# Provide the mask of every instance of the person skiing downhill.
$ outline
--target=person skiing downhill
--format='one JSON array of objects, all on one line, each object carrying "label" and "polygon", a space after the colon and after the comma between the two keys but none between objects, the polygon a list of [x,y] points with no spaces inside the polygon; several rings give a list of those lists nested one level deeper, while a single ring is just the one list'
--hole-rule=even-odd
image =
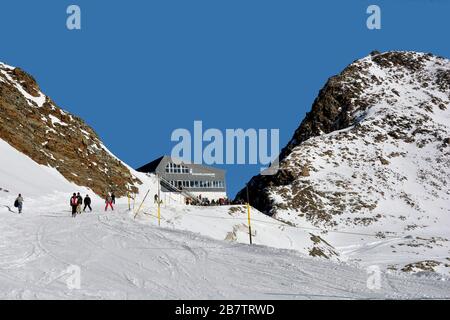
[{"label": "person skiing downhill", "polygon": [[18,213],[20,214],[22,213],[23,203],[24,202],[23,198],[21,194],[19,194],[15,201],[14,205],[17,209],[18,207]]},{"label": "person skiing downhill", "polygon": [[107,194],[106,199],[105,197],[106,208],[105,206],[105,211],[107,211],[108,207],[109,206],[110,206],[112,211],[114,211],[113,204],[113,199],[110,194]]},{"label": "person skiing downhill", "polygon": [[73,193],[73,195],[70,200],[70,205],[72,209],[72,217],[76,217],[78,202],[78,198],[76,194],[77,193]]},{"label": "person skiing downhill", "polygon": [[77,195],[77,206],[76,210],[77,214],[81,214],[82,209],[83,199],[79,192]]},{"label": "person skiing downhill", "polygon": [[87,211],[86,210],[86,208],[89,208],[90,212],[92,212],[91,203],[91,197],[90,199],[89,195],[86,195],[85,199],[84,197],[84,207],[83,212]]},{"label": "person skiing downhill", "polygon": [[113,191],[111,194],[112,203],[115,204],[115,201],[116,197]]}]

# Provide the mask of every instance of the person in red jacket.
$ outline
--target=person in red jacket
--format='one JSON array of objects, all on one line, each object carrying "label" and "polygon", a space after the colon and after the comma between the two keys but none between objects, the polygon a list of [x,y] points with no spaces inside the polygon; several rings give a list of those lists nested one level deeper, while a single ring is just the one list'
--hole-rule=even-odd
[{"label": "person in red jacket", "polygon": [[110,194],[107,194],[105,201],[106,205],[105,207],[105,211],[107,211],[108,207],[109,206],[110,206],[112,211],[114,211],[113,204],[113,200]]},{"label": "person in red jacket", "polygon": [[78,198],[75,192],[70,200],[70,205],[72,209],[72,217],[74,217],[75,218],[77,213],[78,199]]}]

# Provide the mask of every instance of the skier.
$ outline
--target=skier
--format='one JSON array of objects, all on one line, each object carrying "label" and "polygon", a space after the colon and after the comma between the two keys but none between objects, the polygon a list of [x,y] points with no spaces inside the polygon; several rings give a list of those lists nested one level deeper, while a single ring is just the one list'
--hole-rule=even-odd
[{"label": "skier", "polygon": [[159,200],[158,194],[155,194],[154,197],[154,203],[157,204]]},{"label": "skier", "polygon": [[82,208],[83,200],[83,199],[79,192],[77,195],[77,206],[76,210],[77,214],[81,214],[82,209],[80,208]]},{"label": "skier", "polygon": [[78,203],[78,199],[76,193],[73,193],[73,195],[70,200],[70,204],[72,209],[72,217],[75,218],[76,216],[77,209]]},{"label": "skier", "polygon": [[114,192],[111,193],[112,203],[115,204],[115,201],[116,197],[114,193]]},{"label": "skier", "polygon": [[15,201],[14,206],[19,209],[18,210],[19,214],[23,213],[22,212],[23,202],[24,202],[23,198],[21,194],[19,194]]},{"label": "skier", "polygon": [[86,208],[89,208],[90,212],[92,212],[91,203],[91,197],[90,199],[89,195],[86,195],[85,199],[84,200],[84,207],[83,212],[87,211],[86,210]]},{"label": "skier", "polygon": [[113,200],[111,195],[109,194],[108,193],[105,199],[106,206],[105,208],[105,212],[107,211],[108,207],[109,206],[110,206],[112,211],[114,211],[113,204]]}]

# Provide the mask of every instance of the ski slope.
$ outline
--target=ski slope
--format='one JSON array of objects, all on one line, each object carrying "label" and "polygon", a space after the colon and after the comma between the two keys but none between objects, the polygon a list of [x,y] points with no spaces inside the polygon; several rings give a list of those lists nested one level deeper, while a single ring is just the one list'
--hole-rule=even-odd
[{"label": "ski slope", "polygon": [[[115,212],[104,213],[104,202],[89,190],[68,182],[54,169],[39,165],[0,139],[0,299],[377,299],[450,298],[450,281],[439,274],[408,275],[381,273],[381,289],[372,290],[367,287],[368,275],[365,269],[342,261],[341,254],[332,255],[334,248],[312,237],[316,231],[294,228],[252,209],[253,246],[248,245],[247,211],[243,206],[199,207],[164,204],[161,209],[161,227],[157,222],[155,205],[148,199],[135,219],[134,214],[148,189],[152,200],[155,189],[155,179],[142,175],[138,177],[144,182],[134,204],[134,210],[129,211],[127,199],[119,199]],[[69,198],[74,191],[92,195],[94,213],[83,213],[75,219],[70,217]],[[19,216],[11,204],[19,192],[25,197],[24,213]],[[80,269],[80,289],[71,289],[68,285],[73,267]],[[330,255],[331,260],[309,257],[312,247]],[[347,248],[348,253],[357,249]]]},{"label": "ski slope", "polygon": [[[122,209],[112,213],[97,212],[83,214],[75,219],[70,218],[69,211],[19,215],[0,212],[0,298],[5,299],[320,299],[441,298],[450,297],[450,282],[427,277],[382,275],[381,290],[369,290],[366,286],[368,274],[362,269],[321,259],[310,258],[293,251],[219,241],[190,232],[153,226],[134,220],[122,205]],[[70,266],[78,266],[81,271],[81,289],[69,289],[66,282],[68,276],[65,272]]]},{"label": "ski slope", "polygon": [[[67,210],[70,196],[75,192],[80,192],[83,196],[89,194],[93,201],[93,205],[100,209],[104,201],[95,195],[92,191],[69,182],[55,169],[38,164],[0,139],[0,187],[10,192],[0,192],[0,213],[9,213],[15,198],[20,192],[25,199],[24,212],[34,214],[46,214],[50,212],[63,212]],[[161,225],[164,227],[195,232],[219,240],[225,240],[233,242],[248,243],[248,234],[247,211],[244,206],[230,207],[198,207],[179,205],[169,205],[163,203]],[[313,247],[318,248],[327,254],[333,249],[324,243],[313,243],[310,232],[290,228],[286,225],[252,209],[252,228],[253,240],[255,244],[266,245],[286,249],[292,249],[307,254]],[[132,203],[133,209],[137,212],[148,190],[150,194],[146,199],[137,218],[143,224],[156,225],[156,208],[152,198],[157,192],[157,179],[137,172],[130,168],[131,172],[138,177],[143,184],[139,186],[140,192]],[[117,201],[127,207],[127,199],[120,199]],[[161,197],[169,202],[175,202],[166,197]],[[330,254],[331,259],[337,257]]]}]

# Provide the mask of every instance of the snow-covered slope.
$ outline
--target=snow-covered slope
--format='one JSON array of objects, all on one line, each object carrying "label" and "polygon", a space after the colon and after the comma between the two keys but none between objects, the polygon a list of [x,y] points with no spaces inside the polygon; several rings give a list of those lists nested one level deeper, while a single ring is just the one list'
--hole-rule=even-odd
[{"label": "snow-covered slope", "polygon": [[[28,212],[35,213],[41,213],[56,210],[63,210],[67,208],[71,194],[75,192],[80,192],[83,196],[89,194],[98,203],[103,203],[103,200],[94,193],[91,189],[81,186],[69,181],[59,172],[55,169],[49,166],[40,165],[24,154],[18,151],[0,138],[0,189],[0,213],[12,210],[12,204],[19,193],[25,197],[25,206]],[[157,180],[153,177],[142,174],[130,169],[133,175],[141,179],[142,183],[138,185],[138,197],[148,191],[154,194],[157,189]]]},{"label": "snow-covered slope", "polygon": [[[364,269],[337,261],[341,258],[332,254],[334,249],[313,234],[318,230],[302,230],[279,222],[252,208],[253,246],[248,246],[247,213],[243,206],[201,207],[163,205],[161,209],[161,227],[157,226],[156,208],[152,201],[146,201],[136,219],[134,215],[145,195],[141,192],[134,204],[134,210],[128,211],[127,199],[119,199],[115,212],[104,213],[102,198],[93,197],[94,213],[85,213],[75,219],[71,218],[67,198],[73,191],[90,192],[67,181],[55,170],[39,165],[4,142],[0,140],[0,167],[10,169],[0,171],[0,181],[10,192],[0,192],[0,299],[134,299],[197,298],[311,299],[443,298],[450,293],[450,280],[429,275],[420,277],[381,273],[381,289],[374,290],[367,287],[368,275]],[[25,196],[24,214],[18,215],[10,205],[20,188]],[[79,268],[81,278],[80,289],[70,289],[67,284],[74,268]],[[326,254],[336,261],[310,257],[311,252],[316,255]],[[154,179],[147,177],[150,187]]]},{"label": "snow-covered slope", "polygon": [[120,160],[109,152],[93,129],[80,118],[61,109],[47,96],[40,90],[39,86],[33,77],[22,70],[0,63],[0,138],[41,165],[49,166],[57,170],[66,180],[91,189],[98,195],[103,196],[108,192],[113,191],[120,196],[126,195],[129,190],[136,192],[140,182]]},{"label": "snow-covered slope", "polygon": [[[214,239],[240,243],[249,244],[248,214],[246,206],[229,206],[203,207],[176,205],[162,207],[161,227],[189,231],[203,235]],[[296,228],[267,216],[252,207],[251,210],[252,244],[268,246],[275,248],[295,250],[305,255],[325,257],[339,262],[339,257],[334,248],[325,242],[317,233],[317,229],[304,230]],[[152,225],[158,225],[157,212],[156,206],[149,203],[136,218],[142,223]]]},{"label": "snow-covered slope", "polygon": [[[321,259],[306,257],[293,251],[218,241],[189,232],[157,227],[133,219],[120,204],[118,212],[105,214],[96,208],[96,212],[83,214],[75,219],[70,218],[68,212],[59,212],[49,208],[47,213],[37,214],[27,213],[23,216],[0,213],[0,299],[257,299],[372,299],[449,298],[450,282],[441,280],[437,277],[381,274],[380,289],[372,290],[367,287],[368,274],[362,269]],[[80,270],[79,289],[67,286],[77,284],[73,277],[77,274],[75,270]]]},{"label": "snow-covered slope", "polygon": [[255,177],[250,183],[251,192],[259,195],[256,206],[278,219],[303,227],[319,227],[323,229],[323,238],[340,252],[341,256],[367,265],[375,263],[386,268],[406,271],[433,270],[448,273],[450,269],[450,117],[450,61],[433,55],[410,52],[390,52],[382,54],[375,52],[369,56],[353,63],[339,75],[330,79],[319,95],[309,113],[282,154],[280,173],[272,177]]},{"label": "snow-covered slope", "polygon": [[[25,207],[24,211],[26,215],[45,215],[51,212],[58,212],[68,215],[68,205],[70,196],[74,192],[79,192],[83,195],[90,194],[93,199],[95,209],[101,211],[104,201],[87,188],[78,186],[68,181],[57,171],[50,167],[37,164],[31,159],[0,139],[0,176],[1,188],[9,192],[0,191],[0,213],[10,214],[15,197],[20,193],[25,197]],[[162,227],[191,231],[219,240],[244,243],[249,243],[247,216],[247,209],[242,206],[228,206],[207,208],[181,205],[169,205],[164,203],[162,209]],[[265,215],[252,208],[253,240],[255,244],[272,246],[277,248],[292,249],[307,254],[323,254],[338,261],[334,250],[311,231],[298,230]],[[130,168],[130,172],[138,177],[142,183],[135,200],[130,202],[133,212],[137,212],[148,190],[150,195],[142,205],[140,213],[137,217],[139,222],[156,225],[156,208],[153,202],[153,195],[157,193],[157,181],[155,177],[136,172]],[[117,199],[121,205],[128,206],[128,198]],[[134,218],[133,213],[129,219]]]},{"label": "snow-covered slope", "polygon": [[0,176],[1,186],[15,196],[19,193],[25,194],[29,197],[36,197],[43,196],[57,192],[64,192],[69,194],[80,188],[76,185],[67,181],[61,174],[51,167],[39,165],[30,158],[19,152],[0,138]]},{"label": "snow-covered slope", "polygon": [[[100,197],[113,190],[118,195],[133,187],[136,192],[136,210],[148,191],[149,195],[142,211],[154,210],[152,200],[157,191],[157,179],[153,176],[137,172],[121,161],[102,143],[93,130],[81,120],[58,108],[52,100],[41,92],[37,83],[32,77],[19,69],[0,63],[0,188],[10,192],[0,192],[0,212],[9,214],[16,195],[20,193],[25,197],[25,213],[30,214],[45,214],[49,212],[66,212],[71,193],[76,192],[90,194],[96,204],[101,207],[103,201]],[[248,243],[248,235],[245,209],[239,208],[214,208],[206,211],[201,208],[170,206],[164,204],[163,226],[193,231],[220,240]],[[310,231],[297,231],[254,210],[253,238],[255,243],[281,248],[294,249],[306,254],[323,255],[335,259],[339,259],[333,249]],[[143,215],[151,222],[150,215]],[[125,198],[118,201],[125,204]],[[169,194],[162,199],[168,200]],[[178,198],[170,203],[179,202]]]}]

